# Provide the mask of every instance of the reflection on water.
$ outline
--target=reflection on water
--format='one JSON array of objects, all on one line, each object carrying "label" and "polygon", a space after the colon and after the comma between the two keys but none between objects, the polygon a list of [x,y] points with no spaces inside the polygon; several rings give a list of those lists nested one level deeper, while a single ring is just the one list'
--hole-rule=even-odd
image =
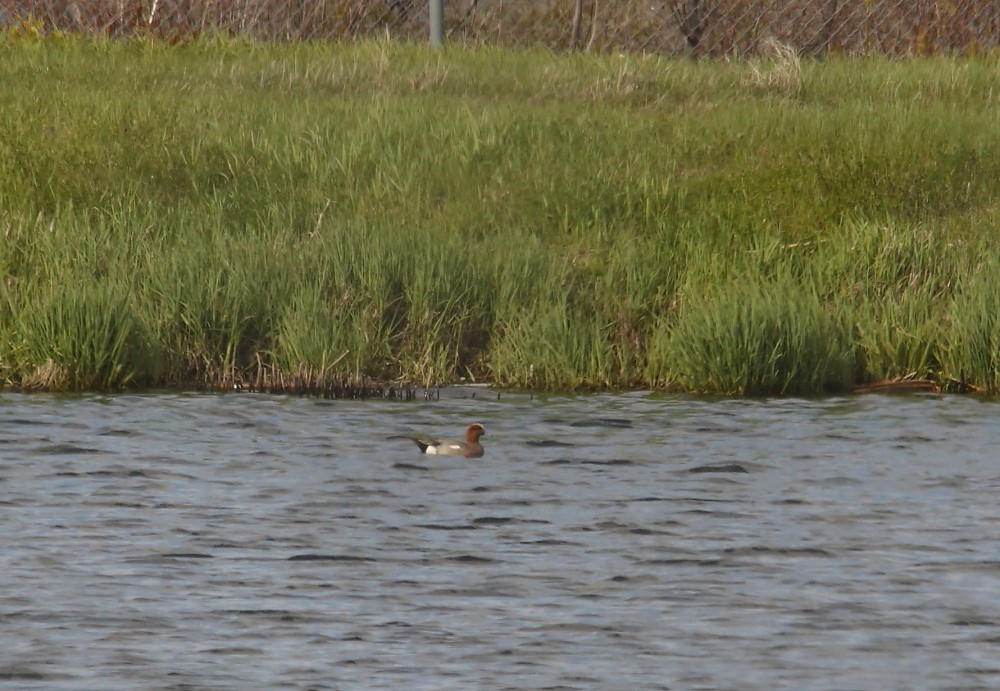
[{"label": "reflection on water", "polygon": [[[995,453],[1000,403],[960,397],[857,398],[813,400],[717,401],[632,395],[537,399],[456,389],[429,403],[332,402],[247,395],[161,395],[101,397],[0,396],[0,513],[3,525],[0,676],[3,689],[198,688],[582,689],[587,688],[964,688],[1000,686],[1000,505],[1000,466]],[[456,435],[472,420],[487,426],[484,459],[419,456],[412,442],[384,437],[409,432]]]}]

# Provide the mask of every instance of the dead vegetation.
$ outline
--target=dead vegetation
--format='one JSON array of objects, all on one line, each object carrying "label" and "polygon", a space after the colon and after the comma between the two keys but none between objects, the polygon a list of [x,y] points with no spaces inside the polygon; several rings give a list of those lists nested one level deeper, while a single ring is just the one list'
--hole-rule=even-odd
[{"label": "dead vegetation", "polygon": [[[464,0],[446,3],[445,28],[449,40],[470,45],[493,44],[516,46],[542,45],[559,50],[622,51],[722,57],[756,56],[772,41],[793,48],[798,55],[849,54],[917,55],[982,53],[1000,46],[1000,6],[992,0],[920,0],[910,3],[871,2],[866,0],[799,0],[780,4],[762,0],[625,0],[617,3],[598,0],[544,0],[528,3],[513,3],[500,0]],[[0,25],[15,26],[30,20],[40,22],[44,29],[116,36],[148,35],[176,42],[207,34],[242,36],[268,41],[325,40],[384,37],[423,42],[428,34],[428,5],[409,0],[149,0],[0,0]]]}]

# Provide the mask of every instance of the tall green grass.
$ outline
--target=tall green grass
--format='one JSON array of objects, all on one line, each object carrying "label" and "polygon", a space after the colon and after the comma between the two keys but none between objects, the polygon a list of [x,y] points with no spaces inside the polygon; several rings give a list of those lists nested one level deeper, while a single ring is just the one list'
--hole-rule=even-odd
[{"label": "tall green grass", "polygon": [[844,389],[855,381],[855,351],[849,326],[840,311],[823,304],[818,294],[800,282],[784,279],[759,283],[751,277],[736,280],[739,290],[723,284],[692,286],[675,320],[659,337],[664,340],[649,361],[661,380],[677,383],[686,390],[704,393],[750,396],[800,394]]},{"label": "tall green grass", "polygon": [[893,378],[955,379],[988,390],[998,389],[993,317],[1000,157],[996,60],[822,61],[692,62],[644,56],[553,55],[544,51],[442,50],[385,43],[272,45],[214,39],[172,47],[152,41],[110,42],[54,37],[33,44],[0,42],[0,357],[0,375],[7,386],[83,389],[215,385],[248,378],[260,366],[330,376],[441,383],[463,379],[542,389],[655,387],[739,395],[816,393]]}]

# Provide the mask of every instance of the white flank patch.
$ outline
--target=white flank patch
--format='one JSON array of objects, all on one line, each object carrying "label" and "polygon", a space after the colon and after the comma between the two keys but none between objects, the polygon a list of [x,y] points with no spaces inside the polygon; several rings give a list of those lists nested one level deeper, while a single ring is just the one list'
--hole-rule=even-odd
[{"label": "white flank patch", "polygon": [[436,445],[428,445],[424,453],[427,455],[455,455],[453,452],[457,451],[462,453],[463,447],[461,444],[440,444]]}]

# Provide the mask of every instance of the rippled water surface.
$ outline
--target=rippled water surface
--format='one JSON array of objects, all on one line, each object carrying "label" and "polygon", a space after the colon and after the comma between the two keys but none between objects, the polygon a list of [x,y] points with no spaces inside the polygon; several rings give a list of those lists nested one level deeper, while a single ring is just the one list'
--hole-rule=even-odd
[{"label": "rippled water surface", "polygon": [[[541,399],[455,389],[433,402],[335,402],[249,395],[0,396],[0,686],[5,689],[389,688],[393,689],[1000,688],[1000,462],[996,456],[1000,403],[964,397],[866,397],[816,400],[714,401],[633,395]],[[408,432],[454,435],[472,420],[487,426],[485,459],[422,457],[412,442],[384,437]]]}]

